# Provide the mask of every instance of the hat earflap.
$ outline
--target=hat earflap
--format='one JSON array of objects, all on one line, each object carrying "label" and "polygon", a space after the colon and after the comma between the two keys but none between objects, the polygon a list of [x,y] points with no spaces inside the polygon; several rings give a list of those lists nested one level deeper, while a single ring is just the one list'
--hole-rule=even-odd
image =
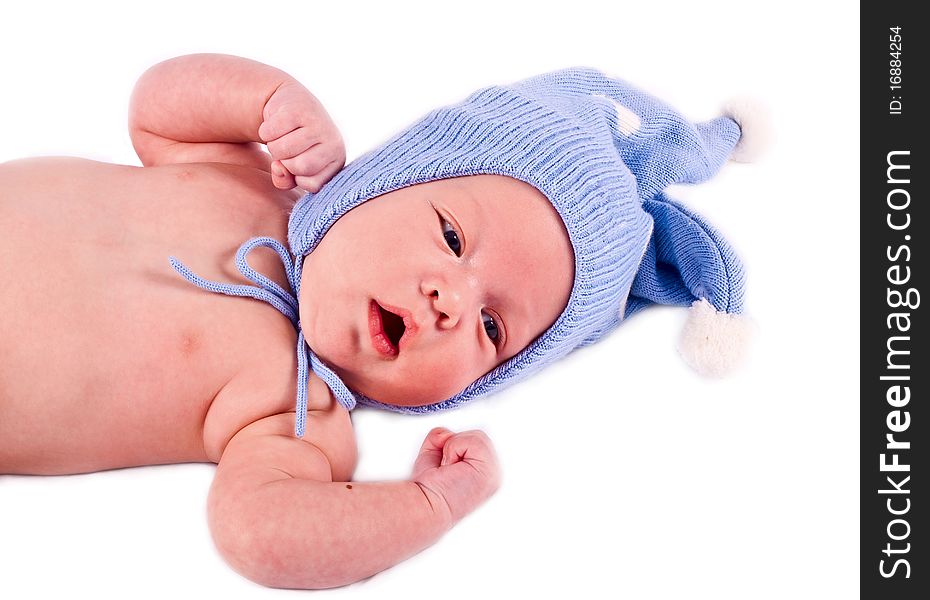
[{"label": "hat earflap", "polygon": [[743,357],[749,337],[750,326],[748,318],[741,315],[743,302],[744,274],[742,265],[729,243],[700,216],[661,193],[642,204],[654,221],[653,235],[635,278],[626,307],[625,318],[654,303],[692,307],[678,346],[679,351],[690,366],[703,375],[718,376],[730,371]]}]

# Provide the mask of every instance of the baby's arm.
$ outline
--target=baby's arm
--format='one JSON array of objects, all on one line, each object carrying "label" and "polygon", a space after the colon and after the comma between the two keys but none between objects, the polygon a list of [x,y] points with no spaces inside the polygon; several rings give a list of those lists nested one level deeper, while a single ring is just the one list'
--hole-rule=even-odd
[{"label": "baby's arm", "polygon": [[326,414],[310,416],[307,440],[292,437],[293,413],[282,414],[259,420],[236,434],[223,452],[210,493],[208,514],[212,535],[221,554],[237,571],[256,582],[274,587],[319,589],[343,585],[364,579],[409,557],[434,543],[441,535],[490,496],[498,487],[499,471],[491,445],[484,434],[474,431],[455,434],[445,429],[433,429],[426,438],[409,481],[346,483],[354,467],[354,438],[346,441],[344,424],[349,418],[340,406]]},{"label": "baby's arm", "polygon": [[[344,165],[345,153],[341,137],[322,105],[307,89],[285,72],[265,64],[239,57],[215,54],[197,54],[170,59],[154,66],[144,73],[135,86],[130,103],[129,129],[133,145],[144,166],[186,162],[222,162],[254,167],[270,172],[277,188],[288,189],[296,184],[315,192]],[[261,142],[267,143],[271,157],[261,149]]]}]

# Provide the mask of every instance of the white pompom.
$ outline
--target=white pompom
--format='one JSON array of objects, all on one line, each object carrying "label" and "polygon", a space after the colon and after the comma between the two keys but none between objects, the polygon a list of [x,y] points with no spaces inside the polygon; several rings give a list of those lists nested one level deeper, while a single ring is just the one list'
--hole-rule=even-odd
[{"label": "white pompom", "polygon": [[678,350],[687,364],[700,374],[707,376],[717,377],[727,374],[735,368],[744,356],[750,341],[752,329],[751,321],[745,316],[718,311],[704,298],[693,303],[679,341]]},{"label": "white pompom", "polygon": [[730,159],[737,162],[752,162],[759,158],[767,149],[770,144],[772,133],[770,114],[765,104],[757,100],[744,97],[731,99],[722,109],[723,114],[737,122],[741,130],[741,136],[736,146],[730,155]]}]

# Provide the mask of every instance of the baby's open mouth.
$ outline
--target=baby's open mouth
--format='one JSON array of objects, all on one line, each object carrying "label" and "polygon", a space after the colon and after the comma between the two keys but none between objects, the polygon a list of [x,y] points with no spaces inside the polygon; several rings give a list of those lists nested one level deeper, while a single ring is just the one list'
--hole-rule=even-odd
[{"label": "baby's open mouth", "polygon": [[387,310],[379,305],[379,310],[381,314],[384,332],[393,346],[397,348],[400,340],[406,329],[404,322],[402,317]]},{"label": "baby's open mouth", "polygon": [[369,326],[372,343],[376,351],[386,356],[393,357],[399,353],[400,342],[407,330],[407,325],[404,321],[404,317],[382,306],[373,299],[370,304],[369,317]]}]

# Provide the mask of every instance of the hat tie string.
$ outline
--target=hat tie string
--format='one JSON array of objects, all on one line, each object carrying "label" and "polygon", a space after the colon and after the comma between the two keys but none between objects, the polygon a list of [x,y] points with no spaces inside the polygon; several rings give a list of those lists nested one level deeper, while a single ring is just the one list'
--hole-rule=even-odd
[{"label": "hat tie string", "polygon": [[[292,264],[290,252],[276,239],[269,237],[254,237],[242,244],[237,251],[235,264],[242,275],[257,285],[241,285],[209,281],[198,276],[173,256],[169,257],[170,264],[179,274],[191,283],[207,291],[233,296],[248,297],[268,303],[289,319],[297,332],[297,357],[298,367],[295,433],[296,437],[303,437],[306,426],[308,380],[310,370],[327,383],[337,401],[347,410],[351,410],[357,405],[354,396],[331,370],[323,364],[307,344],[300,324],[298,302],[302,270],[302,257],[294,259]],[[267,247],[276,251],[282,261],[291,291],[286,290],[270,279],[251,268],[246,261],[248,253],[260,246]]]}]

